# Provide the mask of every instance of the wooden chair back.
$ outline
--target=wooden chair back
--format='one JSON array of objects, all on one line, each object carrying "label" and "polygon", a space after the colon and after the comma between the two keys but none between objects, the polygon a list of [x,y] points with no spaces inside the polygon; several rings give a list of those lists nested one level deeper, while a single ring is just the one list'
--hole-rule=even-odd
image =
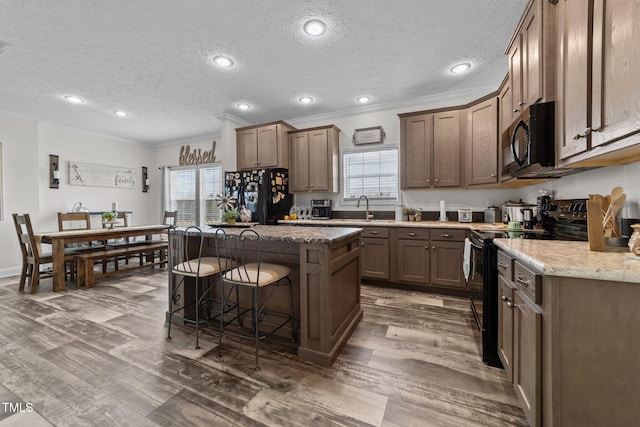
[{"label": "wooden chair back", "polygon": [[14,222],[19,241],[22,254],[24,259],[29,261],[30,264],[34,262],[31,260],[39,261],[41,257],[40,251],[37,249],[39,245],[36,241],[29,215],[30,214],[25,214],[21,215],[17,214],[13,214]]},{"label": "wooden chair back", "polygon": [[163,223],[164,225],[175,226],[177,225],[177,219],[178,211],[176,210],[174,211],[166,211],[164,212]]},{"label": "wooden chair back", "polygon": [[91,229],[90,216],[89,212],[76,212],[68,213],[58,212],[58,227],[59,231],[76,230],[87,229]]}]

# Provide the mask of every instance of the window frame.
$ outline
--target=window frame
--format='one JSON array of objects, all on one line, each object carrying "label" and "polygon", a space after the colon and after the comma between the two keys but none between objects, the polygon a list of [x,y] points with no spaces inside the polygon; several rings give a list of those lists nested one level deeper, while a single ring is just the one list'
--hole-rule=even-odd
[{"label": "window frame", "polygon": [[342,149],[340,153],[340,183],[341,201],[343,205],[356,205],[357,203],[358,197],[348,197],[345,191],[345,185],[346,175],[344,172],[345,164],[345,155],[357,153],[370,152],[390,151],[395,150],[396,154],[396,175],[395,198],[379,198],[368,196],[371,204],[382,205],[396,205],[400,200],[400,151],[399,144],[385,144],[381,146],[361,148],[362,147]]},{"label": "window frame", "polygon": [[[195,171],[195,217],[194,224],[197,226],[204,226],[206,221],[206,209],[204,204],[206,199],[202,193],[203,185],[202,180],[203,170],[208,169],[217,169],[220,186],[217,193],[214,189],[214,195],[223,193],[224,187],[224,170],[221,162],[216,162],[212,163],[169,167],[169,178],[172,182],[172,173],[179,171]],[[171,181],[168,187],[169,194],[167,198],[169,205],[169,210],[174,210],[178,209],[175,202],[176,200],[171,193],[173,185]],[[221,215],[218,211],[218,222]]]}]

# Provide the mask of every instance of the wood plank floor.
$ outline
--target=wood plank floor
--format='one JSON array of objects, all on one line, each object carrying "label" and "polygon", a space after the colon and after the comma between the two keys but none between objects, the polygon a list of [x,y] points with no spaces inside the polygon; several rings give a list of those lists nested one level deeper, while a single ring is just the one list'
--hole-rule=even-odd
[{"label": "wood plank floor", "polygon": [[17,292],[17,277],[0,279],[0,426],[121,426],[369,426],[484,426],[527,425],[523,414],[502,370],[488,367],[480,361],[478,335],[474,329],[467,299],[364,286],[362,290],[364,318],[332,367],[324,368],[298,361],[291,343],[270,340],[261,348],[261,371],[253,371],[254,349],[250,342],[224,336],[221,360],[217,356],[217,333],[213,324],[201,330],[201,350],[194,350],[194,328],[173,323],[171,341],[166,339],[165,313],[167,306],[166,271],[144,270],[99,280],[94,289],[70,289],[62,293],[51,293],[51,279],[44,280],[36,295]]}]

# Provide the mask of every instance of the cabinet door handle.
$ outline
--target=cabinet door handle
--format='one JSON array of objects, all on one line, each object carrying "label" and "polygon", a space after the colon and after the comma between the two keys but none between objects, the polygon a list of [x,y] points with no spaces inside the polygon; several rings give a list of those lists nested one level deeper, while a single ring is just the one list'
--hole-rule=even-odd
[{"label": "cabinet door handle", "polygon": [[525,103],[521,101],[521,102],[518,103],[518,106],[522,106],[526,104]]},{"label": "cabinet door handle", "polygon": [[379,233],[379,231],[371,231],[370,233],[374,235],[380,234]]},{"label": "cabinet door handle", "polygon": [[412,232],[408,233],[408,235],[414,237],[412,236],[416,236],[416,233],[415,232]]},{"label": "cabinet door handle", "polygon": [[491,177],[496,177],[496,175],[497,174],[493,173],[492,172]]},{"label": "cabinet door handle", "polygon": [[502,301],[509,301],[509,298],[507,296],[503,295],[501,297]]},{"label": "cabinet door handle", "polygon": [[366,246],[366,245],[363,241],[360,245],[363,247]]},{"label": "cabinet door handle", "polygon": [[521,283],[526,287],[530,286],[529,285],[529,282],[523,278],[524,277],[520,275],[516,275],[516,277],[515,277],[517,282]]},{"label": "cabinet door handle", "polygon": [[426,182],[428,185],[430,183],[430,179],[427,179]]},{"label": "cabinet door handle", "polygon": [[436,250],[436,247],[434,246],[431,248],[434,250]]},{"label": "cabinet door handle", "polygon": [[441,234],[440,236],[443,238],[449,238],[454,237],[450,234]]},{"label": "cabinet door handle", "polygon": [[436,177],[435,182],[438,183],[439,181],[438,177],[437,179]]},{"label": "cabinet door handle", "polygon": [[507,302],[507,304],[506,304],[508,308],[514,308],[518,306],[516,304],[511,302]]},{"label": "cabinet door handle", "polygon": [[498,267],[506,269],[508,266],[508,265],[502,262],[498,262]]},{"label": "cabinet door handle", "polygon": [[572,138],[575,140],[582,139],[580,138],[585,138],[592,132],[592,128],[588,126],[582,134],[577,134]]},{"label": "cabinet door handle", "polygon": [[520,109],[513,109],[513,113],[517,113],[519,110]]}]

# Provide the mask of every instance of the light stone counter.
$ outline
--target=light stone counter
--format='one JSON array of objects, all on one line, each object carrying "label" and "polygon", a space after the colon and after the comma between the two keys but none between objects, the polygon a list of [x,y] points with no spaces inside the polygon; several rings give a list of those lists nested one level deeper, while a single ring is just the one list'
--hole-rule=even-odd
[{"label": "light stone counter", "polygon": [[[343,223],[340,227],[333,228],[323,227],[304,227],[289,225],[256,225],[250,228],[258,233],[264,241],[316,244],[330,244],[337,243],[358,236],[362,230]],[[242,227],[223,227],[226,234],[238,234],[247,229]],[[203,231],[206,236],[214,236],[217,230],[214,226],[209,228],[203,228]]]},{"label": "light stone counter", "polygon": [[599,252],[589,251],[588,242],[562,241],[526,239],[516,239],[494,239],[494,243],[501,249],[520,260],[524,264],[538,271],[544,275],[625,282],[640,283],[640,257],[634,255],[622,248],[608,248],[606,252]]},{"label": "light stone counter", "polygon": [[332,219],[328,220],[281,220],[278,224],[285,225],[302,225],[319,226],[321,225],[335,227],[410,227],[433,228],[477,229],[484,231],[498,231],[505,230],[505,225],[501,223],[490,224],[488,223],[462,223],[455,221],[448,221],[444,222],[438,221],[420,221],[418,222],[412,221],[380,220],[348,219]]}]

